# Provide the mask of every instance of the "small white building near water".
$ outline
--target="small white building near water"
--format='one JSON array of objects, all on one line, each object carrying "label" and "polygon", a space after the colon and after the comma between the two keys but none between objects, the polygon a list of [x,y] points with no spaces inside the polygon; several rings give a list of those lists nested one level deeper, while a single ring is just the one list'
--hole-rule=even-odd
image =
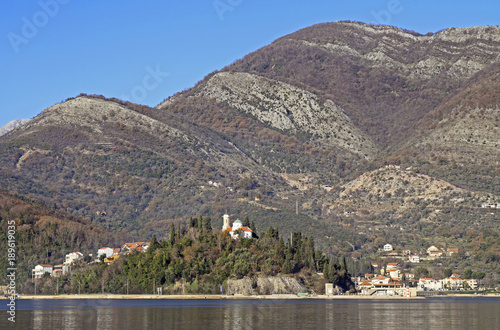
[{"label": "small white building near water", "polygon": [[437,280],[430,278],[420,278],[417,284],[417,290],[420,291],[439,291],[443,290],[444,286],[443,280]]}]

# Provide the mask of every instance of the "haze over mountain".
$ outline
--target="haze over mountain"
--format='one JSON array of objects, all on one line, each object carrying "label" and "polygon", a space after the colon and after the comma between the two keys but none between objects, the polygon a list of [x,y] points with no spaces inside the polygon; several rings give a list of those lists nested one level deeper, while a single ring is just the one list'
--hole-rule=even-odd
[{"label": "haze over mountain", "polygon": [[50,107],[30,122],[0,137],[0,173],[2,188],[45,201],[118,232],[124,231],[138,236],[163,235],[170,224],[201,214],[212,216],[214,228],[220,226],[222,214],[227,211],[234,217],[250,216],[261,231],[273,224],[286,233],[296,229],[313,235],[320,245],[332,252],[373,249],[377,236],[368,231],[374,224],[396,229],[401,241],[432,240],[440,226],[460,231],[498,228],[499,210],[487,213],[479,207],[485,203],[500,203],[500,110],[500,27],[474,27],[463,29],[448,29],[435,34],[422,35],[392,27],[349,22],[317,24],[283,37],[233,63],[219,72],[213,72],[192,88],[177,94],[153,108],[98,96],[81,95]]}]

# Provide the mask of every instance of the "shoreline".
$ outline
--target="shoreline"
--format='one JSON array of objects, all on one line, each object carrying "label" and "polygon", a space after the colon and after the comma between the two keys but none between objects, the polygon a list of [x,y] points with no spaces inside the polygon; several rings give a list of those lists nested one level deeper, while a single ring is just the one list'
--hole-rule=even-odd
[{"label": "shoreline", "polygon": [[107,299],[111,300],[115,299],[128,300],[200,300],[208,299],[217,300],[254,299],[252,300],[264,299],[270,300],[283,299],[288,299],[292,300],[303,299],[343,300],[347,299],[376,300],[386,299],[399,300],[410,300],[432,298],[483,297],[492,297],[500,298],[500,297],[494,294],[485,295],[463,294],[454,294],[434,296],[425,297],[421,296],[406,297],[402,296],[368,296],[346,295],[336,295],[332,296],[322,295],[318,295],[300,296],[293,294],[261,295],[254,295],[250,296],[240,295],[233,295],[229,296],[223,295],[202,295],[198,294],[186,295],[163,295],[141,294],[134,295],[106,294],[71,294],[73,295],[64,294],[62,295],[23,295],[15,300],[33,300],[56,299],[66,300],[73,299]]}]

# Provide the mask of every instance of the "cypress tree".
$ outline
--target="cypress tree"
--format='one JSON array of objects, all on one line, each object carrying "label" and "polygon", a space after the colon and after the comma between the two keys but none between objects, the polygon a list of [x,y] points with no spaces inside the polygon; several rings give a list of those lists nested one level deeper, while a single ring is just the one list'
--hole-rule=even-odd
[{"label": "cypress tree", "polygon": [[203,222],[202,217],[203,216],[199,215],[197,223],[197,227],[198,231],[200,231],[201,232],[203,228]]},{"label": "cypress tree", "polygon": [[203,221],[203,229],[208,230],[206,231],[210,231],[212,230],[211,223],[211,219],[210,217],[206,217]]},{"label": "cypress tree", "polygon": [[248,216],[245,216],[245,217],[242,224],[243,227],[250,227],[250,221]]},{"label": "cypress tree", "polygon": [[176,234],[175,231],[175,227],[173,223],[171,223],[169,235],[169,242],[172,247],[175,243]]}]

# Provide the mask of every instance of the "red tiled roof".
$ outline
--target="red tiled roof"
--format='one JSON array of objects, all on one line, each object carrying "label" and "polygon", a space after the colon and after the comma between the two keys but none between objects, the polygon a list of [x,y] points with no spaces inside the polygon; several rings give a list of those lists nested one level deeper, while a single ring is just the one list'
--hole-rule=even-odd
[{"label": "red tiled roof", "polygon": [[[254,232],[248,227],[244,227],[240,228],[242,231],[249,232]],[[233,231],[232,227],[228,228],[224,231],[227,231],[232,232]]]},{"label": "red tiled roof", "polygon": [[40,266],[44,267],[48,267],[53,268],[53,266],[51,265],[44,264],[40,264]]},{"label": "red tiled roof", "polygon": [[389,278],[382,275],[379,275],[374,278],[375,279],[389,279]]},{"label": "red tiled roof", "polygon": [[375,286],[400,286],[400,283],[396,282],[391,282],[393,283],[378,283],[372,284]]}]

